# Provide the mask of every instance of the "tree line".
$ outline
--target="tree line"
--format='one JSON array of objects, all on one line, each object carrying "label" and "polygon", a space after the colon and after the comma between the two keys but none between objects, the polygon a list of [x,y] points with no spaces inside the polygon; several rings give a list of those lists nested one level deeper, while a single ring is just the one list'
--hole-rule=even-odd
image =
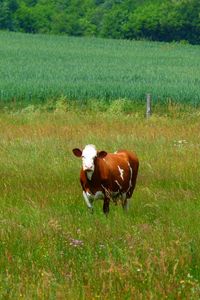
[{"label": "tree line", "polygon": [[200,44],[200,4],[199,0],[111,0],[0,0],[0,29],[14,31],[18,31],[30,33],[42,33],[65,34],[76,36],[94,36],[119,39],[145,39],[161,41],[187,41],[193,44]]}]

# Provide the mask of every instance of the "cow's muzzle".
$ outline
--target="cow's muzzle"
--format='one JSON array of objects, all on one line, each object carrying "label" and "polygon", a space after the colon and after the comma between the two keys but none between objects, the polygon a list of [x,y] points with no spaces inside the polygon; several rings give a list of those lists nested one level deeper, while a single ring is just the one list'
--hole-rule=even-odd
[{"label": "cow's muzzle", "polygon": [[92,168],[84,168],[84,171],[87,172],[93,172],[95,170]]}]

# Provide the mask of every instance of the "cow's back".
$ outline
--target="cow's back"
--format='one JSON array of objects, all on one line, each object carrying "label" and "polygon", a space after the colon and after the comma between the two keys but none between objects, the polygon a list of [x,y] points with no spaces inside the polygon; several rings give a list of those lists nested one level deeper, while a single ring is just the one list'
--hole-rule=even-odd
[{"label": "cow's back", "polygon": [[124,150],[121,150],[114,153],[108,153],[106,157],[103,159],[107,166],[110,171],[110,172],[115,173],[116,167],[121,166],[122,166],[126,169],[128,168],[126,167],[130,165],[134,172],[138,170],[139,162],[137,157],[135,153],[133,152],[128,151]]}]

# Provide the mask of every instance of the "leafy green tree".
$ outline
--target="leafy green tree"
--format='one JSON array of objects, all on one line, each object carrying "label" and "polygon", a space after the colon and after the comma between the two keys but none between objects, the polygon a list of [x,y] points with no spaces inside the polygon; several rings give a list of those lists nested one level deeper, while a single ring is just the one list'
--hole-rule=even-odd
[{"label": "leafy green tree", "polygon": [[124,25],[125,35],[126,38],[146,38],[154,40],[166,41],[181,40],[187,40],[193,43],[199,42],[199,38],[200,34],[199,29],[200,7],[197,0],[171,0],[162,2],[159,1],[155,2],[144,3],[144,5],[137,7],[129,16],[129,21]]},{"label": "leafy green tree", "polygon": [[54,12],[54,7],[52,3],[44,3],[41,1],[42,2],[38,2],[32,9],[32,14],[34,18],[35,22],[35,28],[37,32],[43,33],[47,33],[52,31],[53,18]]},{"label": "leafy green tree", "polygon": [[192,43],[200,43],[200,9],[199,0],[101,0],[6,0],[0,0],[0,29],[6,29],[10,30],[36,33],[39,32],[74,35],[75,36],[83,36],[85,35],[100,36],[112,38],[119,38],[138,39],[142,38],[161,41],[186,40]]},{"label": "leafy green tree", "polygon": [[128,11],[126,10],[122,10],[120,6],[114,6],[113,9],[104,16],[102,27],[100,33],[101,36],[106,37],[119,39],[124,37],[123,26],[127,21],[128,19]]},{"label": "leafy green tree", "polygon": [[18,8],[18,4],[16,0],[0,0],[0,29],[16,30],[15,29],[15,24],[14,20],[13,15],[17,9]]},{"label": "leafy green tree", "polygon": [[38,32],[37,27],[37,21],[34,14],[32,9],[29,7],[23,2],[22,2],[19,9],[17,11],[15,15],[15,19],[18,27],[17,29],[21,31],[30,33],[34,33]]}]

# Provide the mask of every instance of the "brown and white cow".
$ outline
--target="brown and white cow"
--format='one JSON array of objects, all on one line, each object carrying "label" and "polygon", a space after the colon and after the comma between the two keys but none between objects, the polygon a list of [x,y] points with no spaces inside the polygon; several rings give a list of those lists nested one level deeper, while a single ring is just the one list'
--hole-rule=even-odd
[{"label": "brown and white cow", "polygon": [[138,158],[135,153],[125,150],[121,150],[114,153],[108,153],[105,151],[97,151],[95,145],[86,145],[83,151],[77,148],[73,149],[74,155],[78,157],[82,157],[82,168],[80,174],[80,180],[83,191],[83,196],[87,205],[90,209],[94,209],[92,205],[93,201],[100,198],[104,200],[103,207],[103,212],[108,215],[109,209],[109,204],[111,199],[116,203],[118,199],[121,199],[123,208],[128,209],[128,199],[130,199],[135,188],[139,164]]}]

